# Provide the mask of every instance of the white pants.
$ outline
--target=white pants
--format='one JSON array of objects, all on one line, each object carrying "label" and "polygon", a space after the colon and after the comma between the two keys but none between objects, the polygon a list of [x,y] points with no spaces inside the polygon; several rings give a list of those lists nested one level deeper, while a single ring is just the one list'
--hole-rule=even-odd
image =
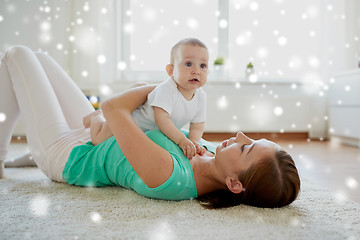
[{"label": "white pants", "polygon": [[62,173],[71,151],[73,147],[84,143],[90,140],[89,130],[84,128],[82,118],[95,110],[82,92],[59,65],[50,57],[42,53],[35,53],[27,47],[21,46],[15,46],[6,51],[0,66],[0,117],[0,152],[0,161],[5,159],[12,134],[20,113],[25,123],[27,140],[34,160],[45,175],[55,181],[63,182]]}]

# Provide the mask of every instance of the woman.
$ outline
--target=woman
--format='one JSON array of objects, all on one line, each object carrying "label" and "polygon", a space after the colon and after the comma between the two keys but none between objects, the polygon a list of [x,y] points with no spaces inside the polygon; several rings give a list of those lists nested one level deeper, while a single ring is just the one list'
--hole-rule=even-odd
[{"label": "woman", "polygon": [[103,126],[103,137],[97,146],[91,145],[89,129],[83,127],[83,119],[98,119],[99,113],[96,113],[80,90],[57,64],[47,55],[40,53],[33,53],[28,47],[18,46],[6,51],[0,70],[0,91],[1,113],[5,114],[6,120],[0,123],[0,160],[4,160],[13,130],[20,111],[25,121],[28,141],[34,160],[46,176],[55,181],[84,186],[106,186],[117,185],[132,189],[144,196],[169,200],[178,200],[198,198],[205,207],[214,208],[234,206],[242,203],[260,207],[279,207],[287,205],[296,199],[300,188],[300,182],[297,170],[291,157],[276,144],[266,140],[253,140],[240,133],[216,146],[203,140],[202,145],[209,150],[202,155],[197,155],[190,161],[185,157],[180,149],[159,131],[142,132],[131,117],[131,112],[146,101],[147,95],[155,86],[145,86],[129,90],[102,103],[102,111],[106,121]]}]

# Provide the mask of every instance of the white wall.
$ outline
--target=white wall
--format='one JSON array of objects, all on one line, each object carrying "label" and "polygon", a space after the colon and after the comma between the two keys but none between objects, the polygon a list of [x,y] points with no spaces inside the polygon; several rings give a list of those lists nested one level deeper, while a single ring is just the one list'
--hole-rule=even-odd
[{"label": "white wall", "polygon": [[[330,0],[321,7],[326,8],[330,4],[335,8],[344,12],[344,16],[324,15],[323,46],[320,56],[322,85],[299,81],[295,90],[291,88],[291,83],[266,83],[266,88],[262,88],[262,83],[243,83],[238,90],[233,83],[218,83],[210,82],[205,88],[208,95],[208,120],[206,126],[206,131],[233,131],[240,130],[247,131],[278,132],[282,129],[286,132],[298,132],[309,131],[311,137],[327,137],[327,89],[332,87],[328,80],[340,71],[351,69],[355,67],[355,59],[356,53],[360,53],[360,41],[355,39],[356,35],[360,39],[360,4],[358,0],[350,0],[344,1]],[[25,44],[35,50],[40,49],[47,52],[58,61],[61,65],[86,92],[94,94],[100,94],[99,86],[105,83],[115,92],[123,90],[132,85],[132,83],[114,83],[116,63],[115,42],[120,40],[112,28],[115,19],[113,9],[114,4],[113,0],[99,1],[94,0],[68,1],[37,1],[15,1],[9,0],[0,2],[0,15],[2,19],[0,23],[0,53],[10,46],[17,44]],[[100,54],[108,56],[106,65],[98,66],[96,57]],[[73,36],[77,39],[87,37],[89,45],[79,45],[79,41],[69,41],[69,36]],[[222,96],[226,96],[228,107],[224,109],[217,106],[219,100],[223,101]],[[84,30],[93,28],[94,36],[101,36],[95,40],[90,34],[82,34]],[[91,3],[91,7],[98,11],[82,11],[87,1]],[[276,116],[273,112],[278,105],[284,110],[282,115]],[[105,6],[112,15],[106,17],[99,11]],[[15,134],[24,134],[24,129],[20,124],[17,128]],[[328,64],[329,60],[334,61],[333,65]],[[83,76],[83,71],[88,73],[87,77]],[[82,20],[81,24],[77,22],[78,18]],[[295,106],[299,101],[301,106]]]},{"label": "white wall", "polygon": [[[25,45],[36,51],[40,50],[49,53],[68,73],[70,70],[68,32],[65,30],[70,27],[71,1],[49,1],[46,5],[41,1],[7,1],[5,0],[0,2],[0,56],[8,48],[15,45]],[[25,135],[25,128],[21,118],[15,130],[14,135]]]},{"label": "white wall", "polygon": [[[42,4],[40,1],[0,1],[0,16],[2,16],[2,20],[0,23],[0,52],[4,52],[10,46],[21,44],[25,45],[36,51],[39,50],[49,53],[64,69],[69,70],[69,55],[64,52],[69,52],[69,46],[68,35],[66,30],[70,25],[71,3],[67,1],[48,1],[47,5]],[[57,47],[58,43],[63,47],[60,51]],[[57,18],[54,16],[60,16]]]},{"label": "white wall", "polygon": [[[209,81],[204,88],[207,95],[207,118],[205,126],[205,132],[234,132],[238,131],[253,132],[309,132],[309,137],[314,138],[325,138],[327,135],[328,122],[327,117],[327,97],[316,94],[318,90],[312,86],[307,86],[300,83],[295,85],[292,83],[274,83],[264,82],[269,79],[263,79],[264,81],[260,78],[256,83],[243,82],[239,84],[235,82],[219,82]],[[120,92],[133,86],[132,82],[121,82],[109,85],[112,93]],[[102,93],[96,88],[87,90],[90,95],[99,95],[101,99],[105,99],[109,96]],[[281,115],[274,113],[279,106],[282,111]]]}]

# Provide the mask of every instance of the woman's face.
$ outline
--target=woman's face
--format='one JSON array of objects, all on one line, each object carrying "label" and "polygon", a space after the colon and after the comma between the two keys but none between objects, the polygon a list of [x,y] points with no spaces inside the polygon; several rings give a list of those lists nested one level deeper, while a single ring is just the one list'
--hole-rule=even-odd
[{"label": "woman's face", "polygon": [[216,149],[215,162],[219,170],[221,170],[225,177],[232,177],[237,178],[240,172],[245,170],[249,168],[252,164],[256,164],[260,159],[267,157],[275,157],[275,152],[279,149],[278,145],[272,142],[265,139],[258,140],[254,140],[248,137],[241,132],[238,132],[235,137],[229,139],[222,142]]}]

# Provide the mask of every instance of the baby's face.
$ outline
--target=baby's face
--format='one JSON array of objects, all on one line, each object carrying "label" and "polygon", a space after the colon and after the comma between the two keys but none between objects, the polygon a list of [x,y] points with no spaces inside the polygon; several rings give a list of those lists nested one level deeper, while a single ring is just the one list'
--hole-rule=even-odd
[{"label": "baby's face", "polygon": [[207,49],[199,46],[194,46],[187,44],[179,46],[174,61],[174,66],[173,77],[178,86],[179,90],[194,91],[198,88],[203,86],[206,83],[208,74],[208,53]]}]

